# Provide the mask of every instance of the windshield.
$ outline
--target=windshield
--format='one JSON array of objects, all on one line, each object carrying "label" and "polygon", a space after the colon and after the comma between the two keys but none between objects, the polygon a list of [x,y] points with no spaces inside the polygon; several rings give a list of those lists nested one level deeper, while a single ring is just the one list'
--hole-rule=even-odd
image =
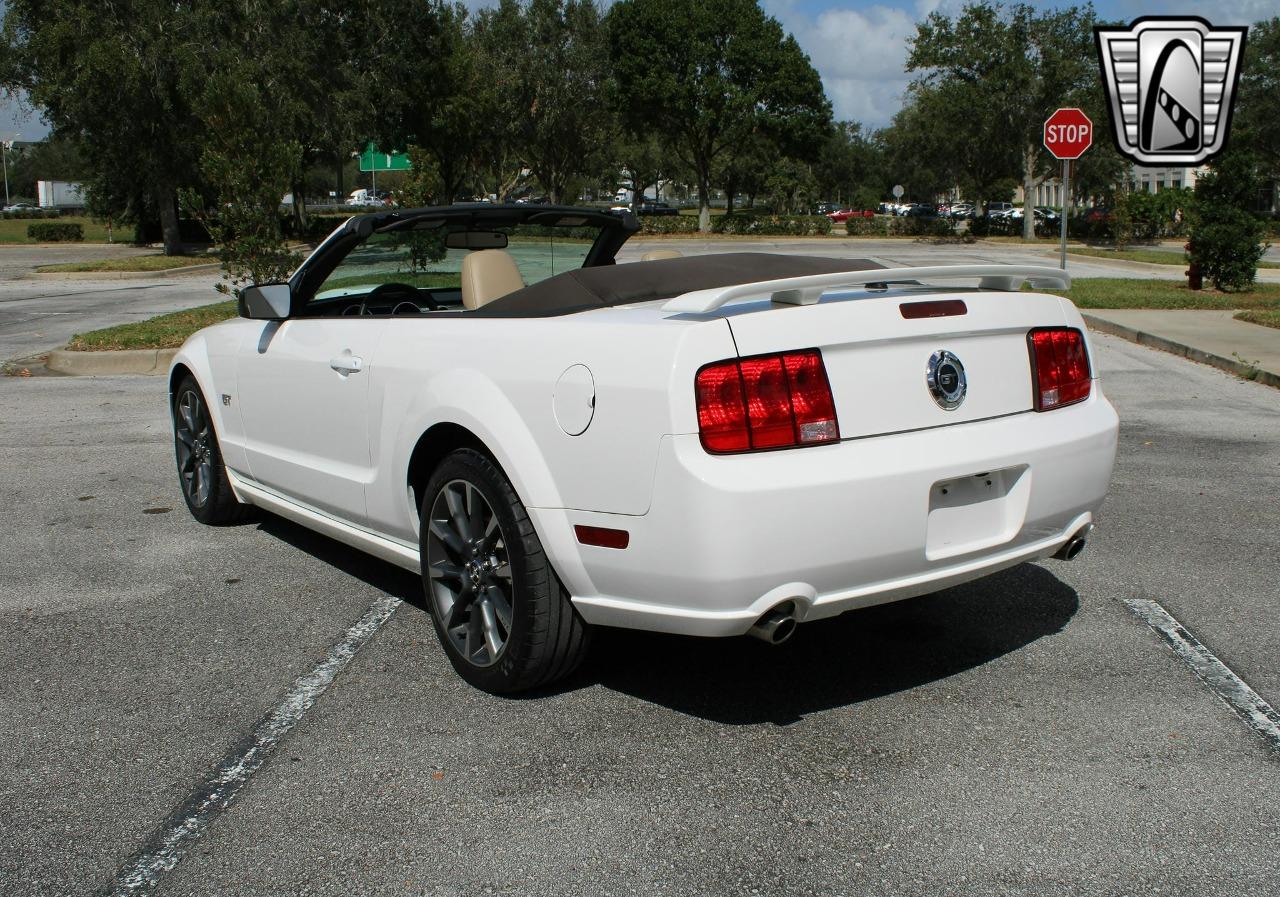
[{"label": "windshield", "polygon": [[[543,225],[515,225],[471,230],[437,223],[434,227],[404,228],[376,232],[354,248],[320,285],[313,301],[324,302],[369,292],[381,284],[396,283],[434,291],[460,290],[462,262],[466,255],[481,248],[503,248],[514,260],[525,284],[530,285],[565,271],[581,268],[602,228],[592,226],[554,227]],[[458,248],[464,245],[471,245],[477,248]]]}]

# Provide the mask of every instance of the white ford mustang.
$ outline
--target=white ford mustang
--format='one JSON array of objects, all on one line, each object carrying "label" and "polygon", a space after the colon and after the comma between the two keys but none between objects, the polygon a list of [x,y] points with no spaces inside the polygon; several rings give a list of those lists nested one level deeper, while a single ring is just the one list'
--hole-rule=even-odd
[{"label": "white ford mustang", "polygon": [[778,643],[804,622],[952,586],[1031,559],[1078,554],[1108,487],[1116,449],[1117,416],[1100,389],[1081,316],[1067,299],[1019,290],[1023,284],[1067,285],[1060,270],[1003,266],[885,269],[855,260],[743,253],[614,264],[616,253],[637,226],[632,215],[562,207],[489,205],[381,212],[349,219],[283,284],[251,287],[241,297],[241,317],[195,333],[177,353],[170,377],[178,468],[186,502],[199,521],[230,522],[252,504],[421,574],[441,644],[460,675],[480,688],[502,693],[538,686],[569,673],[583,656],[592,624],[707,636],[750,634]]}]

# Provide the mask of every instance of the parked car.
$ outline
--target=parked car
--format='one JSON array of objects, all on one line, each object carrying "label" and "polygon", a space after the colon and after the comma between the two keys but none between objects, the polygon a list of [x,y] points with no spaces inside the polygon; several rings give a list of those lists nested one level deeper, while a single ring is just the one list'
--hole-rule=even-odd
[{"label": "parked car", "polygon": [[907,217],[933,218],[938,217],[937,209],[931,204],[923,204],[914,204],[906,213]]},{"label": "parked car", "polygon": [[9,212],[16,212],[37,211],[40,207],[24,202],[18,202],[4,207],[0,211]]},{"label": "parked car", "polygon": [[1084,216],[1085,222],[1091,224],[1106,222],[1112,221],[1113,217],[1112,210],[1108,207],[1102,206],[1098,206],[1089,209]]},{"label": "parked car", "polygon": [[986,205],[986,217],[993,218],[1005,217],[1012,211],[1014,207],[1011,202],[988,202]]},{"label": "parked car", "polygon": [[670,216],[678,215],[678,210],[665,202],[652,200],[644,200],[635,212],[640,215],[647,215]]},{"label": "parked car", "polygon": [[873,218],[875,213],[869,210],[840,209],[826,215],[834,223],[842,223],[851,218]]},{"label": "parked car", "polygon": [[829,215],[840,210],[839,204],[828,202],[820,202],[815,205],[812,214],[815,215]]},{"label": "parked car", "polygon": [[[179,486],[192,515],[208,525],[237,520],[254,505],[419,574],[440,644],[460,676],[479,688],[512,693],[568,675],[585,654],[593,626],[618,626],[710,637],[749,634],[777,644],[800,624],[949,587],[1031,560],[1078,555],[1108,487],[1116,449],[1117,416],[1100,389],[1084,323],[1068,299],[1019,289],[1024,281],[1061,290],[1070,278],[1056,268],[993,265],[885,270],[867,261],[744,252],[615,264],[618,252],[639,226],[635,216],[587,208],[512,204],[383,211],[351,217],[322,243],[286,282],[244,288],[238,317],[198,331],[177,351],[168,376]],[[935,279],[978,278],[979,289],[927,286]],[[425,242],[445,251],[426,263],[416,248]]]},{"label": "parked car", "polygon": [[968,203],[957,203],[951,205],[947,211],[947,217],[954,219],[974,218],[974,209],[972,205]]}]

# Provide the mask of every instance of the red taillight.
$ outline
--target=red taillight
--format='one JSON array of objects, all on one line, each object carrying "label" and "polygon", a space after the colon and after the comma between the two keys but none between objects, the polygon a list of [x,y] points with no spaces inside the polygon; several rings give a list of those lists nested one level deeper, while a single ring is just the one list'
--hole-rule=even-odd
[{"label": "red taillight", "polygon": [[717,362],[703,367],[697,374],[695,388],[700,434],[704,448],[713,453],[729,453],[817,444],[838,441],[839,433],[833,398],[820,352],[816,349]]},{"label": "red taillight", "polygon": [[1082,332],[1076,329],[1058,328],[1044,328],[1029,331],[1028,342],[1034,379],[1034,406],[1037,411],[1045,411],[1082,401],[1089,396],[1091,388],[1091,373]]},{"label": "red taillight", "polygon": [[584,525],[574,525],[575,534],[579,543],[615,549],[626,549],[629,544],[629,532],[624,530]]}]

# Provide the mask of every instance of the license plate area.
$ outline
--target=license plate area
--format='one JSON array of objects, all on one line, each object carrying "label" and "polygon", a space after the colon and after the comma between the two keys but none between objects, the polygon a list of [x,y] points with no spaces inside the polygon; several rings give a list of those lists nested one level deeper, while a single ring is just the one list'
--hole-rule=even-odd
[{"label": "license plate area", "polygon": [[1022,465],[934,482],[930,490],[926,545],[926,559],[931,561],[944,559],[1000,545],[1013,539],[1022,528],[1029,500],[1031,472],[1028,466]]}]

